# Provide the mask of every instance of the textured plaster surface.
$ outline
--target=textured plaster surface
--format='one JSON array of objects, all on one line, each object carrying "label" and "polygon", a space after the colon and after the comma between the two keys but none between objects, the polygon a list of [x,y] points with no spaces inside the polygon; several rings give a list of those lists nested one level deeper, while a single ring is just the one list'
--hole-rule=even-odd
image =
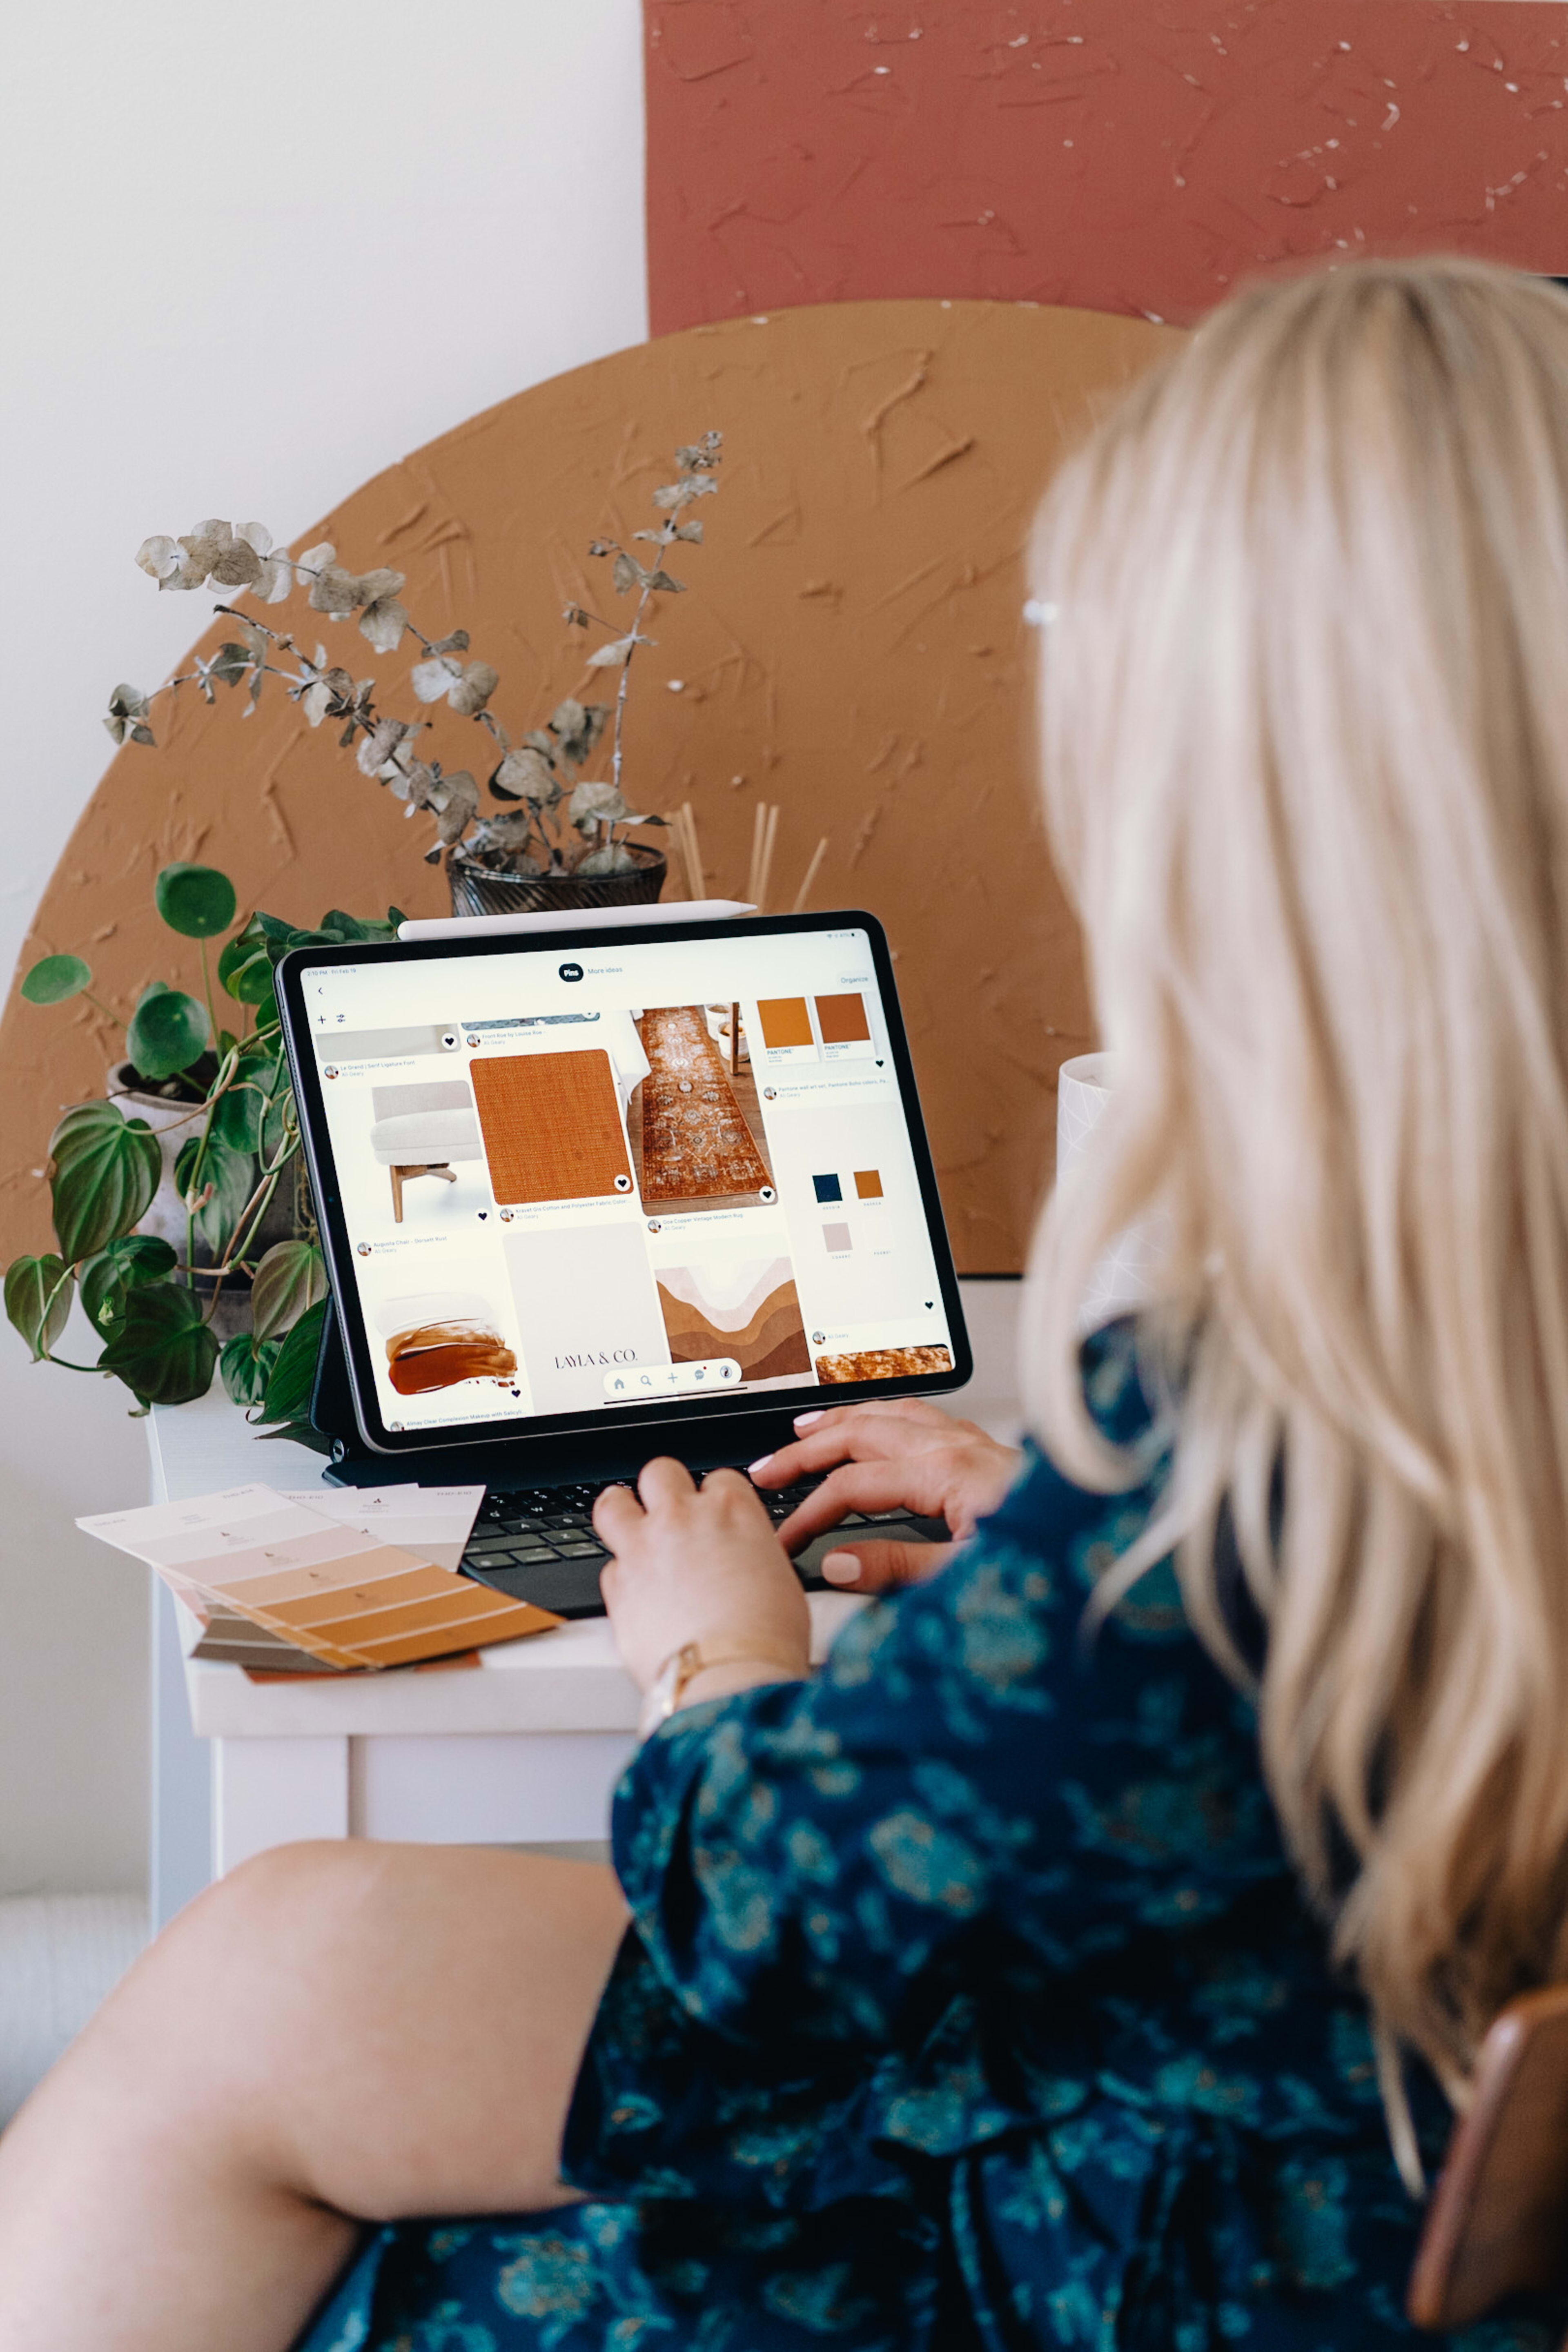
[{"label": "textured plaster surface", "polygon": [[[695,803],[710,890],[741,894],[758,799],[780,803],[774,900],[791,901],[820,835],[831,843],[811,904],[868,907],[888,923],[959,1265],[970,1272],[1016,1269],[1051,1153],[1057,1063],[1089,1042],[1078,940],[1038,837],[1029,753],[1032,634],[1022,621],[1023,554],[1033,506],[1065,440],[1082,429],[1092,403],[1174,341],[1172,331],[1137,320],[1008,305],[914,301],[828,306],[695,330],[562,375],[476,417],[348,496],[298,547],[327,534],[354,568],[392,563],[408,573],[407,605],[431,635],[460,624],[503,676],[494,708],[515,734],[605,676],[581,668],[584,640],[560,618],[568,597],[616,612],[605,566],[584,557],[589,537],[646,526],[672,448],[712,425],[727,436],[722,495],[703,504],[707,545],[680,551],[689,593],[662,599],[633,679],[626,785],[645,806]],[[270,688],[256,719],[182,698],[155,750],[128,747],[115,758],[60,862],[23,956],[79,949],[120,1007],[153,976],[198,986],[195,955],[157,921],[150,899],[157,867],[175,857],[214,862],[235,876],[243,904],[311,921],[329,907],[444,911],[445,877],[419,861],[430,835]],[[35,1009],[13,996],[0,1031],[0,1242],[7,1252],[49,1245],[43,1155],[58,1108],[100,1089],[116,1037],[87,1005]],[[319,635],[357,675],[376,674],[390,710],[419,715],[402,681],[415,651],[378,660],[349,625],[321,623]],[[479,762],[485,738],[442,708],[426,744],[449,766]]]},{"label": "textured plaster surface", "polygon": [[840,0],[646,0],[649,280],[654,332],[781,305],[920,295],[1026,299],[1190,321],[1245,277],[1297,257],[1456,248],[1546,271],[1568,272],[1568,8],[1550,0],[1052,0],[1047,5],[978,5],[968,0],[870,9]]}]

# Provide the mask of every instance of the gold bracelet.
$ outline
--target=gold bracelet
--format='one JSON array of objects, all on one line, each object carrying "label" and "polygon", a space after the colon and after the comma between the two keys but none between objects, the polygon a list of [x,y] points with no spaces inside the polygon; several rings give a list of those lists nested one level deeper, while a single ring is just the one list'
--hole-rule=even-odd
[{"label": "gold bracelet", "polygon": [[645,1738],[675,1711],[688,1685],[699,1675],[709,1670],[739,1664],[757,1664],[777,1668],[784,1679],[801,1678],[799,1670],[771,1654],[744,1648],[728,1651],[714,1656],[705,1656],[699,1643],[689,1643],[673,1652],[662,1664],[646,1696],[639,1717],[639,1731]]}]

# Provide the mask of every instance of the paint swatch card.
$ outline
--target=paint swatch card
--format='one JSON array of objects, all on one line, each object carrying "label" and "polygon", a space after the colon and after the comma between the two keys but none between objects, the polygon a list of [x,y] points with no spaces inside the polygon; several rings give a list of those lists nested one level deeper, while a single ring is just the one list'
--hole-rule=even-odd
[{"label": "paint swatch card", "polygon": [[289,1492],[285,1498],[345,1525],[395,1545],[449,1571],[457,1572],[486,1490],[483,1486],[436,1487],[405,1484],[381,1488],[325,1488]]},{"label": "paint swatch card", "polygon": [[188,1501],[79,1519],[83,1529],[151,1564],[176,1591],[226,1608],[337,1670],[397,1665],[546,1629],[560,1620],[459,1576],[384,1537],[397,1526],[453,1528],[465,1506],[452,1502],[422,1519],[412,1497],[379,1511],[356,1496],[333,1517],[313,1493],[308,1503],[263,1486],[247,1486]]}]

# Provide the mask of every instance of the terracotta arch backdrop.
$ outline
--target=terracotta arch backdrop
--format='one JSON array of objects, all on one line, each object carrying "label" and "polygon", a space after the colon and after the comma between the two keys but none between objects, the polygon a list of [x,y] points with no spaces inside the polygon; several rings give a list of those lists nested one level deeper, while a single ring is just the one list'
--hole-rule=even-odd
[{"label": "terracotta arch backdrop", "polygon": [[[758,799],[781,804],[772,898],[789,903],[820,835],[831,843],[810,903],[868,906],[889,926],[958,1263],[971,1272],[1016,1269],[1050,1152],[1058,1063],[1087,1043],[1078,936],[1050,871],[1034,814],[1023,550],[1040,487],[1096,404],[1175,339],[1144,321],[1026,305],[910,300],[828,306],[691,329],[549,381],[469,421],[356,490],[296,547],[329,537],[350,567],[403,569],[407,606],[430,636],[461,625],[502,676],[493,707],[514,735],[605,676],[582,669],[584,639],[560,618],[569,598],[606,610],[607,567],[585,559],[588,540],[647,525],[674,447],[714,425],[726,436],[721,496],[704,504],[707,544],[681,551],[689,593],[663,598],[632,683],[627,780],[635,805],[695,804],[710,890],[741,891]],[[195,981],[194,958],[153,912],[152,878],[170,859],[196,858],[229,871],[247,907],[312,922],[325,910],[446,912],[444,876],[419,859],[430,835],[273,688],[244,722],[235,698],[159,706],[158,748],[126,747],[112,761],[56,870],[22,961],[68,949],[89,957],[106,1001],[127,1007],[150,978]],[[58,1108],[100,1089],[117,1034],[85,1004],[39,1010],[13,996],[0,1031],[0,1241],[9,1254],[48,1244],[44,1148]],[[404,679],[416,646],[377,658],[352,624],[304,621],[356,675],[376,674],[386,709],[416,715]],[[447,766],[481,765],[482,739],[442,707],[429,744]],[[148,529],[187,528],[194,518],[148,516]]]}]

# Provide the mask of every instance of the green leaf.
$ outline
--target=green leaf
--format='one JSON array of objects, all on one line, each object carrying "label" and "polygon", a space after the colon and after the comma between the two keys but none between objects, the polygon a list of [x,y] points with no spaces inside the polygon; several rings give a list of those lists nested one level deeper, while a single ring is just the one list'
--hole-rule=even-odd
[{"label": "green leaf", "polygon": [[121,1378],[142,1404],[188,1402],[207,1393],[219,1350],[216,1339],[202,1320],[200,1303],[191,1290],[166,1283],[155,1283],[133,1288],[126,1294],[123,1318],[98,1360],[98,1369]]},{"label": "green leaf", "polygon": [[160,1181],[162,1160],[158,1139],[142,1119],[124,1120],[113,1104],[99,1100],[68,1109],[51,1136],[53,1218],[60,1254],[72,1265],[100,1251],[134,1227],[149,1208]]},{"label": "green leaf", "polygon": [[235,919],[237,900],[234,887],[226,876],[213,867],[181,862],[166,866],[159,872],[154,887],[154,901],[160,916],[170,928],[184,936],[199,939],[214,938],[227,929]]},{"label": "green leaf", "polygon": [[322,1255],[315,1245],[301,1238],[279,1242],[268,1250],[258,1264],[253,1281],[251,1297],[253,1333],[259,1339],[282,1337],[311,1307],[326,1296],[327,1288]]},{"label": "green leaf", "polygon": [[324,1300],[311,1307],[296,1323],[285,1338],[268,1380],[259,1420],[262,1423],[307,1420],[314,1380],[315,1365],[326,1308]]},{"label": "green leaf", "polygon": [[205,1007],[185,992],[157,984],[143,994],[127,1031],[127,1051],[135,1069],[145,1078],[160,1081],[190,1068],[206,1047],[211,1029]]},{"label": "green leaf", "polygon": [[175,1185],[188,1207],[193,1192],[198,1198],[211,1186],[211,1197],[195,1212],[196,1231],[220,1264],[231,1240],[236,1237],[238,1221],[256,1187],[255,1160],[248,1151],[238,1150],[210,1129],[205,1137],[192,1137],[181,1150],[175,1163]]},{"label": "green leaf", "polygon": [[87,963],[74,954],[58,954],[43,958],[30,969],[21,982],[20,992],[26,1001],[42,1005],[62,1002],[80,992],[90,985],[92,973]]},{"label": "green leaf", "polygon": [[68,1317],[76,1285],[61,1257],[51,1255],[18,1257],[6,1270],[4,1286],[5,1307],[8,1319],[27,1343],[35,1361],[39,1360],[58,1341]]},{"label": "green leaf", "polygon": [[173,1273],[178,1262],[175,1251],[160,1237],[132,1234],[120,1238],[84,1264],[79,1274],[83,1310],[100,1332],[107,1332],[122,1317],[125,1294],[132,1288],[161,1280]]},{"label": "green leaf", "polygon": [[258,1003],[272,992],[272,962],[266,936],[257,932],[254,924],[226,943],[219,955],[217,969],[219,982],[228,994],[241,1003]]},{"label": "green leaf", "polygon": [[282,1342],[272,1339],[255,1346],[249,1334],[237,1334],[223,1348],[217,1360],[225,1391],[235,1403],[245,1407],[260,1402]]}]

